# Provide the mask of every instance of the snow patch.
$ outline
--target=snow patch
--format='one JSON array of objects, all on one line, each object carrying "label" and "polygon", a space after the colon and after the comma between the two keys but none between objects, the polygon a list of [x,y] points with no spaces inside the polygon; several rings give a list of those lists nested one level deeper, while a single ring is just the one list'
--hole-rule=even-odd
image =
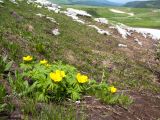
[{"label": "snow patch", "polygon": [[71,15],[77,16],[77,15],[90,17],[92,16],[86,12],[86,11],[74,9],[72,8],[67,8],[67,13]]},{"label": "snow patch", "polygon": [[109,35],[111,34],[107,31],[99,28],[95,25],[88,25],[88,26],[96,29],[99,34],[108,35]]},{"label": "snow patch", "polygon": [[118,48],[119,47],[127,48],[127,45],[122,44],[118,44]]},{"label": "snow patch", "polygon": [[135,41],[135,42],[142,47],[143,43],[142,45],[142,41],[141,43],[137,38],[133,40]]},{"label": "snow patch", "polygon": [[100,23],[104,24],[108,24],[108,20],[105,18],[95,18],[94,20]]},{"label": "snow patch", "polygon": [[82,24],[86,24],[85,23],[83,20],[78,19],[73,21],[76,21]]},{"label": "snow patch", "polygon": [[141,34],[146,38],[147,36],[150,37],[154,40],[160,40],[160,30],[158,29],[142,28],[131,28],[131,27],[127,29]]},{"label": "snow patch", "polygon": [[134,13],[129,13],[122,11],[114,9],[108,9],[112,12],[122,14],[127,14],[131,16],[134,16]]},{"label": "snow patch", "polygon": [[37,14],[35,15],[37,16],[42,17],[46,16],[40,13],[39,13]]},{"label": "snow patch", "polygon": [[138,32],[136,33],[143,34],[141,35],[145,38],[149,37],[154,40],[160,40],[160,30],[158,29],[143,28],[136,28],[127,26],[123,24],[119,24],[115,26],[111,26],[110,28],[118,29],[117,30],[119,34],[121,34],[124,39],[128,38],[126,37],[128,36],[132,36],[130,35],[134,32]]},{"label": "snow patch", "polygon": [[0,3],[5,3],[1,0],[0,0]]},{"label": "snow patch", "polygon": [[15,1],[17,0],[11,0],[9,1],[15,4],[19,4]]},{"label": "snow patch", "polygon": [[53,18],[47,16],[46,19],[50,20],[51,22],[56,23],[56,20]]},{"label": "snow patch", "polygon": [[42,6],[41,5],[37,5],[37,8],[42,8]]},{"label": "snow patch", "polygon": [[46,17],[46,19],[47,19],[54,23],[57,23],[55,19],[51,17],[44,15],[40,13],[36,14],[36,16],[42,17]]},{"label": "snow patch", "polygon": [[122,27],[118,25],[116,25],[115,29],[117,29],[118,33],[122,35],[121,36],[125,39],[127,39],[127,36],[130,36],[132,34],[127,31],[127,30]]},{"label": "snow patch", "polygon": [[[53,4],[52,2],[45,0],[34,0],[36,1],[29,0],[28,3],[34,3],[32,2],[40,4],[42,8],[42,6],[43,6],[48,9],[48,10],[53,11],[56,13],[59,13],[61,7],[56,4]],[[40,7],[40,6],[39,5],[39,7]]]},{"label": "snow patch", "polygon": [[78,16],[85,16],[90,17],[92,16],[85,11],[75,9],[71,8],[67,8],[67,11],[62,12],[69,17],[71,17],[73,20],[83,24],[85,24],[85,21],[79,18]]}]

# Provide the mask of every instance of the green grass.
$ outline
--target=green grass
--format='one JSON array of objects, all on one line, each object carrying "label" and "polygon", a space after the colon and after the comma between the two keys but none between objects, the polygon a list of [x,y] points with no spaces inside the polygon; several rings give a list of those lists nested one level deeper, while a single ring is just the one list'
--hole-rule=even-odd
[{"label": "green grass", "polygon": [[85,108],[76,106],[75,104],[69,102],[61,103],[51,103],[47,104],[41,103],[36,103],[35,101],[27,99],[23,99],[25,100],[22,102],[26,103],[21,107],[21,109],[23,112],[25,120],[31,119],[34,120],[54,120],[52,119],[57,120],[76,120],[77,118],[81,120],[86,120],[87,116],[88,115],[84,114]]},{"label": "green grass", "polygon": [[[159,93],[160,91],[159,85],[158,85],[152,81],[156,78],[155,74],[145,67],[144,63],[140,63],[134,59],[130,58],[122,52],[117,48],[119,41],[111,36],[104,36],[99,34],[93,29],[86,26],[73,21],[68,17],[61,14],[57,14],[53,12],[50,12],[46,9],[42,8],[37,8],[32,5],[29,5],[24,2],[19,3],[20,5],[18,6],[7,1],[5,3],[0,6],[0,55],[2,56],[7,54],[11,60],[13,60],[18,65],[22,61],[22,57],[27,55],[31,55],[39,60],[44,58],[52,62],[61,60],[64,63],[70,64],[75,66],[81,72],[98,81],[99,82],[103,80],[113,83],[120,90],[131,90],[129,91],[147,90]],[[160,28],[159,20],[160,16],[158,13],[152,14],[152,9],[140,9],[118,8],[124,10],[128,12],[135,12],[136,15],[133,17],[128,17],[125,15],[117,14],[115,15],[108,10],[108,8],[98,7],[93,7],[71,6],[73,7],[82,9],[92,13],[94,17],[104,17],[108,18],[112,22],[121,22],[133,26],[145,27]],[[40,18],[34,14],[41,13],[54,18],[60,24],[58,25],[51,22],[45,18]],[[50,33],[52,29],[58,27],[61,34],[58,36],[54,36]],[[104,62],[108,62],[115,66],[112,72],[107,73],[109,66],[102,63]],[[23,18],[19,21],[10,13],[14,11]],[[27,31],[26,27],[28,24],[33,26],[33,32]],[[27,108],[28,110],[24,110],[25,114],[31,109]],[[48,111],[45,107],[43,111]],[[40,119],[43,119],[43,112],[42,115]],[[49,116],[52,114],[48,112]],[[73,109],[73,113],[75,112]]]},{"label": "green grass", "polygon": [[[102,77],[103,71],[108,68],[103,65],[102,61],[109,61],[113,64],[117,66],[115,72],[111,73],[111,76],[117,76],[118,79],[120,76],[125,77],[127,74],[125,76],[120,74],[116,72],[127,68],[126,64],[130,65],[132,68],[129,72],[133,72],[137,71],[137,74],[133,74],[128,78],[135,80],[135,79],[145,80],[152,80],[152,74],[146,68],[140,67],[138,72],[136,69],[140,65],[134,61],[133,61],[118,50],[117,47],[118,41],[114,38],[110,36],[106,37],[107,36],[100,35],[93,29],[81,24],[74,22],[69,18],[61,14],[57,14],[53,12],[49,12],[48,10],[36,8],[31,5],[26,4],[25,2],[19,3],[20,7],[10,3],[11,2],[6,2],[3,6],[5,7],[0,7],[1,14],[0,15],[0,45],[1,47],[0,52],[3,56],[3,54],[8,54],[11,59],[18,63],[22,60],[22,57],[28,54],[34,56],[38,59],[46,58],[51,62],[59,60],[63,61],[65,63],[73,65],[85,73],[92,78],[100,82]],[[49,16],[55,18],[59,25],[55,24],[44,18],[40,18],[34,14],[41,13]],[[10,11],[15,11],[19,15],[23,17],[22,21],[17,22],[15,18],[11,15]],[[58,36],[54,36],[46,31],[51,31],[51,29],[58,27],[61,34]],[[28,24],[32,25],[34,28],[33,32],[27,31],[25,27]],[[147,72],[149,72],[146,77],[138,77]],[[113,40],[111,44],[106,44],[109,40]],[[109,79],[107,77],[103,79]]]},{"label": "green grass", "polygon": [[[64,7],[71,7],[84,10],[86,11],[95,17],[102,17],[106,18],[112,22],[118,22],[123,23],[130,26],[138,27],[155,28],[159,29],[160,27],[160,11],[154,12],[153,11],[159,9],[143,8],[135,8],[119,7],[104,7],[82,6],[74,5],[76,6],[70,6],[68,5]],[[124,11],[129,13],[133,13],[136,15],[134,16],[130,16],[126,14],[120,14],[111,12],[109,9],[116,9],[122,11]]]}]

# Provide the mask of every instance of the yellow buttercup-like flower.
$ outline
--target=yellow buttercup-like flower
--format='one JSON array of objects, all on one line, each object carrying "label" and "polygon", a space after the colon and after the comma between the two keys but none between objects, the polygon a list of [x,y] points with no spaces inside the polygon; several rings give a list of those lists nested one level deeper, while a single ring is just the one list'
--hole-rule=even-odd
[{"label": "yellow buttercup-like flower", "polygon": [[66,77],[65,72],[64,71],[56,70],[56,73],[61,75],[61,77]]},{"label": "yellow buttercup-like flower", "polygon": [[64,71],[56,70],[56,72],[54,72],[50,73],[50,77],[54,82],[58,82],[62,81],[63,78],[66,77],[66,76]]},{"label": "yellow buttercup-like flower", "polygon": [[79,72],[76,76],[77,79],[79,83],[85,83],[89,81],[88,77],[84,75],[81,75]]},{"label": "yellow buttercup-like flower", "polygon": [[28,56],[23,57],[23,60],[28,62],[33,60],[33,57],[28,55]]},{"label": "yellow buttercup-like flower", "polygon": [[110,92],[113,93],[117,92],[117,87],[116,89],[113,85],[112,87],[109,87]]},{"label": "yellow buttercup-like flower", "polygon": [[54,82],[58,82],[62,81],[63,78],[62,78],[60,74],[54,73],[50,73],[50,77]]},{"label": "yellow buttercup-like flower", "polygon": [[48,61],[44,59],[45,60],[41,60],[40,63],[41,64],[47,64],[48,62]]}]

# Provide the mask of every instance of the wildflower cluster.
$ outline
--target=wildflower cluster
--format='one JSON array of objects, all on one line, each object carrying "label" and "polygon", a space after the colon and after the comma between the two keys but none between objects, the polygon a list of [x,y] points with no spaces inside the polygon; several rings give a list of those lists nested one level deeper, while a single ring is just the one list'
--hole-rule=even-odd
[{"label": "wildflower cluster", "polygon": [[89,79],[89,77],[78,72],[76,68],[72,66],[68,65],[65,65],[60,62],[57,62],[53,64],[49,64],[49,62],[45,59],[38,62],[34,61],[32,56],[27,56],[22,58],[24,62],[20,64],[22,71],[23,69],[22,78],[26,78],[33,82],[26,82],[25,80],[25,88],[23,88],[23,91],[19,94],[30,96],[38,101],[60,100],[64,100],[67,98],[71,98],[69,99],[76,100],[81,99],[82,95],[87,94],[92,94],[97,97],[101,98],[104,101],[108,103],[113,104],[120,100],[116,93],[118,89],[105,83],[98,83],[94,80]]}]

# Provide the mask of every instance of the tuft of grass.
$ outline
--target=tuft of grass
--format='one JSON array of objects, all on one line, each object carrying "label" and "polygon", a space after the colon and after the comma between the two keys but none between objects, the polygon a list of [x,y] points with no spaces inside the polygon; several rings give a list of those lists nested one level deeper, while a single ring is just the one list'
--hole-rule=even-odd
[{"label": "tuft of grass", "polygon": [[47,104],[43,103],[38,103],[32,100],[27,99],[26,101],[24,98],[24,103],[21,109],[24,115],[26,120],[30,119],[37,120],[37,119],[40,120],[45,120],[43,119],[48,120],[65,120],[63,119],[70,120],[75,120],[77,119],[82,120],[86,120],[86,115],[83,113],[84,109],[85,108],[80,107],[78,108],[77,106],[77,109],[73,103],[66,102],[64,103],[51,103]]}]

